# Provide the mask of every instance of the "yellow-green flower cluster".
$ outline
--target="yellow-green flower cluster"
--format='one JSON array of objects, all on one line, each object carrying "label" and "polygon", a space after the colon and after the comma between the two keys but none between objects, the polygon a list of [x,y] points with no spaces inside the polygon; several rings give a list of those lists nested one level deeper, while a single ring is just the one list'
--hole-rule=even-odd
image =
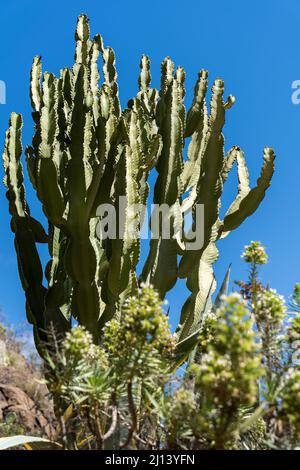
[{"label": "yellow-green flower cluster", "polygon": [[66,354],[71,357],[78,358],[87,356],[93,343],[92,336],[84,327],[80,326],[76,326],[66,333],[66,336],[63,343],[63,348]]},{"label": "yellow-green flower cluster", "polygon": [[167,318],[162,308],[160,299],[157,293],[150,287],[142,287],[136,297],[131,297],[122,309],[120,320],[115,319],[109,322],[104,331],[104,345],[108,352],[111,362],[120,367],[125,367],[128,373],[145,374],[155,363],[169,360],[175,348],[175,341],[170,331]]},{"label": "yellow-green flower cluster", "polygon": [[268,258],[264,248],[259,241],[250,241],[252,242],[244,247],[244,251],[241,256],[247,263],[251,263],[259,265],[265,264],[268,262]]},{"label": "yellow-green flower cluster", "polygon": [[255,317],[258,325],[268,324],[268,328],[277,329],[281,327],[286,314],[286,307],[284,297],[278,294],[273,288],[269,290],[265,290],[259,294],[255,313]]},{"label": "yellow-green flower cluster", "polygon": [[93,363],[91,362],[97,363],[97,366],[107,367],[108,363],[107,357],[105,351],[101,347],[94,344],[92,336],[83,326],[76,326],[67,333],[65,338],[63,342],[63,351],[68,361],[74,361],[78,362],[82,360]]}]

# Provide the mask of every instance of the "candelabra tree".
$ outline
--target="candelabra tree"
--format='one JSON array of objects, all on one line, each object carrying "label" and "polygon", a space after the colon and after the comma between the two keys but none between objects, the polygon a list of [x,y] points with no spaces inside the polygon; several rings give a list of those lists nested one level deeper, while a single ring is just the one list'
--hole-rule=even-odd
[{"label": "candelabra tree", "polygon": [[[193,102],[187,113],[185,107],[185,71],[181,66],[174,70],[174,64],[168,56],[162,63],[160,92],[150,86],[151,77],[149,57],[143,56],[140,64],[139,91],[123,111],[120,106],[114,50],[104,45],[100,34],[91,39],[87,16],[81,15],[78,19],[75,37],[76,41],[75,62],[72,68],[64,68],[58,77],[42,70],[41,58],[35,56],[31,70],[30,93],[35,127],[32,143],[25,150],[28,175],[48,221],[47,231],[31,214],[26,201],[22,165],[22,116],[12,113],[6,136],[4,152],[5,182],[20,276],[26,299],[26,309],[29,322],[33,324],[36,344],[41,353],[50,323],[62,334],[70,329],[72,317],[89,330],[95,342],[99,342],[103,326],[112,318],[119,319],[122,305],[127,297],[136,293],[140,283],[152,284],[162,300],[180,277],[186,279],[190,295],[183,305],[180,321],[176,332],[178,356],[182,361],[195,345],[203,318],[211,309],[211,296],[216,288],[212,265],[218,257],[217,242],[239,226],[260,204],[270,183],[274,169],[274,151],[265,147],[261,173],[255,186],[251,189],[243,151],[235,146],[225,154],[222,130],[226,112],[234,104],[234,97],[223,98],[224,82],[218,78],[213,84],[209,112],[206,103],[208,72],[200,71],[195,87]],[[170,237],[164,238],[160,224],[157,237],[151,239],[149,253],[139,278],[136,271],[140,255],[140,237],[130,236],[132,224],[142,225],[143,213],[131,208],[147,204],[149,189],[148,176],[155,167],[157,174],[154,190],[154,204],[169,206]],[[184,214],[191,209],[195,230],[198,204],[204,207],[202,246],[193,249],[182,229]],[[222,221],[219,213],[224,185],[233,164],[237,164],[238,180],[237,195]],[[97,209],[109,204],[118,214],[116,232],[105,237],[99,226],[106,216]],[[46,288],[44,284],[42,264],[38,254],[37,243],[47,243],[50,259],[45,268]],[[100,58],[103,66],[102,78],[98,68]],[[187,158],[182,157],[187,144]],[[123,213],[124,223],[119,222]]]}]

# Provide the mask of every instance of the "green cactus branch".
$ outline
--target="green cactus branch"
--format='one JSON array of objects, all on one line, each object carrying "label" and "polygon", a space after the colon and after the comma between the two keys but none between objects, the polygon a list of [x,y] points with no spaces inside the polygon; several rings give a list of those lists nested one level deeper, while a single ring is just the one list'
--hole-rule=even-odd
[{"label": "green cactus branch", "polygon": [[28,321],[34,325],[34,335],[36,339],[37,345],[39,345],[39,340],[45,340],[45,321],[43,316],[44,302],[46,291],[42,284],[43,278],[43,273],[41,264],[36,246],[36,241],[43,241],[47,240],[47,236],[42,226],[34,219],[30,216],[30,212],[25,197],[25,193],[22,166],[20,160],[22,153],[21,133],[22,127],[22,117],[16,113],[12,113],[8,130],[6,134],[5,146],[3,156],[5,175],[4,182],[7,188],[7,197],[9,201],[9,209],[11,216],[11,227],[15,237],[15,247],[17,258],[20,278],[26,297],[26,311]]}]

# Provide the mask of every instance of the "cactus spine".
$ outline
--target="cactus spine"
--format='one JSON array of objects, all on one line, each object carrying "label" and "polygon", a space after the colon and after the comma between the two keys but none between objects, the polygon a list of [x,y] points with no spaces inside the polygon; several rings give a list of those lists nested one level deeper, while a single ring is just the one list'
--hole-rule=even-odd
[{"label": "cactus spine", "polygon": [[[225,157],[223,130],[225,114],[234,102],[234,97],[223,100],[224,84],[220,78],[213,83],[209,114],[206,103],[208,73],[202,69],[196,83],[193,102],[186,114],[184,102],[184,70],[181,66],[175,70],[173,62],[167,57],[162,63],[160,91],[150,88],[150,58],[143,56],[140,63],[139,90],[135,98],[129,101],[126,109],[120,110],[114,50],[104,46],[101,36],[97,35],[91,40],[87,16],[81,15],[78,19],[75,37],[76,46],[74,67],[61,70],[59,78],[48,72],[42,73],[41,57],[34,58],[31,71],[30,92],[35,130],[31,145],[26,148],[26,159],[29,176],[48,221],[47,234],[39,222],[32,218],[25,197],[21,159],[22,149],[21,139],[22,117],[12,113],[7,133],[4,152],[5,180],[21,280],[25,292],[28,320],[33,324],[38,349],[51,321],[61,333],[69,330],[72,316],[92,333],[95,341],[99,341],[102,326],[114,316],[118,317],[122,303],[127,296],[136,292],[140,282],[151,283],[163,298],[175,284],[178,277],[185,278],[191,294],[184,304],[177,333],[180,348],[190,348],[190,339],[199,328],[204,311],[215,288],[213,265],[218,256],[217,241],[236,228],[257,209],[270,183],[274,168],[274,152],[266,147],[260,178],[251,190],[243,152],[239,147],[232,148]],[[171,206],[171,235],[168,240],[160,236],[151,240],[149,253],[140,277],[136,273],[140,252],[140,239],[126,236],[132,219],[141,226],[141,215],[130,211],[133,204],[146,204],[149,192],[148,175],[155,166],[158,174],[154,189],[154,203]],[[197,204],[204,204],[204,242],[202,248],[195,251],[186,248],[186,240],[181,235],[184,213],[191,207],[195,225],[195,208]],[[119,211],[126,211],[125,227],[117,227],[117,236],[105,240],[97,235],[97,209],[100,204],[111,204]],[[238,171],[238,193],[222,221],[219,217],[222,193],[228,174],[236,161]],[[50,260],[45,269],[47,287],[43,287],[43,273],[35,243],[48,243]],[[191,138],[185,161],[183,155],[186,138]],[[102,75],[98,68],[98,58],[102,58]],[[125,207],[120,207],[120,196],[125,200]],[[178,254],[181,259],[178,267]]]}]

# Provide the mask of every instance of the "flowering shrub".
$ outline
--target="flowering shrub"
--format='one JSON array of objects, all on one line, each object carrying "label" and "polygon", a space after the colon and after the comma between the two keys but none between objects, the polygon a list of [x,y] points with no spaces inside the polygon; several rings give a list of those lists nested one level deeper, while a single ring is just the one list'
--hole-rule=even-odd
[{"label": "flowering shrub", "polygon": [[217,313],[217,319],[214,330],[214,337],[201,359],[200,364],[192,364],[189,369],[195,377],[195,389],[199,396],[199,413],[202,417],[204,430],[207,435],[207,446],[219,448],[224,448],[225,444],[233,440],[238,428],[239,410],[242,405],[248,407],[255,404],[258,394],[257,380],[264,374],[261,365],[261,355],[259,347],[255,339],[255,334],[253,330],[253,323],[248,310],[239,294],[232,294],[223,300],[223,304]]},{"label": "flowering shrub", "polygon": [[118,316],[106,324],[100,343],[95,345],[89,332],[79,325],[73,328],[62,340],[54,338],[55,348],[48,350],[46,362],[47,384],[56,404],[56,413],[60,418],[57,440],[67,449],[243,449],[294,448],[300,445],[300,366],[296,356],[300,350],[300,287],[296,284],[291,304],[295,316],[290,321],[284,299],[275,290],[267,288],[259,281],[257,266],[267,263],[267,255],[259,242],[253,242],[244,250],[243,257],[250,266],[248,283],[239,282],[240,292],[221,296],[218,301],[218,307],[212,306],[199,325],[197,345],[184,368],[178,374],[175,336],[171,333],[167,317],[158,294],[149,286],[142,286],[135,297],[129,297]]}]

